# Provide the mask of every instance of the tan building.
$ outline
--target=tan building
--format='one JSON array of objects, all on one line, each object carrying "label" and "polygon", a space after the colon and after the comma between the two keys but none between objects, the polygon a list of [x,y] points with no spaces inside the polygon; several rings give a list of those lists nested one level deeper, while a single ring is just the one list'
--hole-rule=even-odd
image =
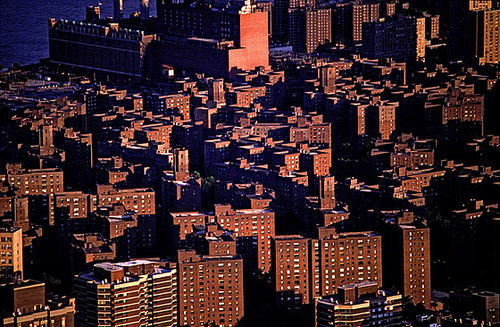
[{"label": "tan building", "polygon": [[42,219],[46,215],[51,225],[54,223],[54,194],[64,192],[64,185],[63,170],[59,168],[33,169],[22,169],[21,165],[14,165],[7,164],[7,182],[16,190],[16,194],[32,197],[36,197],[36,201],[33,202],[29,209],[32,212],[37,212]]},{"label": "tan building", "polygon": [[499,47],[500,36],[499,25],[500,9],[492,9],[492,1],[470,0],[468,3],[464,1],[452,1],[450,7],[450,21],[449,44],[448,55],[451,60],[480,60],[480,62],[496,64],[500,60]]},{"label": "tan building", "polygon": [[469,0],[468,2],[469,10],[477,10],[475,11],[491,9],[492,7],[492,2],[494,1],[488,0]]},{"label": "tan building", "polygon": [[22,228],[10,228],[0,228],[0,279],[23,279],[23,243]]},{"label": "tan building", "polygon": [[75,326],[177,326],[177,270],[162,267],[160,263],[144,260],[136,260],[127,262],[113,263],[101,263],[94,265],[94,270],[75,277],[75,289],[76,305]]},{"label": "tan building", "polygon": [[415,18],[416,24],[416,35],[417,33],[416,42],[416,54],[417,60],[425,61],[425,49],[426,37],[425,39],[426,33],[426,24],[425,17],[421,17],[419,18]]},{"label": "tan building", "polygon": [[401,294],[386,290],[380,289],[376,282],[363,282],[346,285],[338,288],[338,294],[334,296],[328,296],[316,301],[315,312],[315,327],[343,326],[348,327],[373,326],[394,327],[399,326],[403,326],[402,317],[402,298]]},{"label": "tan building", "polygon": [[500,10],[487,10],[483,12],[484,32],[484,58],[486,63],[490,63],[497,64],[500,62],[500,33],[499,29],[500,25],[499,18],[500,20]]},{"label": "tan building", "polygon": [[63,175],[63,171],[58,168],[36,169],[22,169],[19,167],[10,166],[12,167],[8,167],[7,178],[7,182],[13,187],[18,188],[17,193],[21,195],[47,195],[62,192],[64,183]]},{"label": "tan building", "polygon": [[289,12],[290,36],[290,43],[293,47],[294,51],[301,52],[311,53],[317,49],[320,45],[328,43],[332,41],[331,16],[331,9],[294,9]]}]

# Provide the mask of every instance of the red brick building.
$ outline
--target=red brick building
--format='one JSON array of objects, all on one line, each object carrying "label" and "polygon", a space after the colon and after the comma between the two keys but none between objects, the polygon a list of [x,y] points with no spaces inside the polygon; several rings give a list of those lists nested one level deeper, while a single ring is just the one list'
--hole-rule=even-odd
[{"label": "red brick building", "polygon": [[0,285],[0,325],[7,327],[43,325],[48,325],[56,327],[74,327],[75,303],[75,299],[63,297],[56,300],[46,300],[45,284],[34,280],[23,280],[13,283],[9,283]]},{"label": "red brick building", "polygon": [[144,110],[153,112],[153,114],[160,114],[168,116],[179,116],[183,120],[188,120],[190,117],[190,98],[188,95],[178,94],[174,94],[162,95],[155,93],[144,97]]},{"label": "red brick building", "polygon": [[232,4],[227,8],[219,8],[221,4],[215,3],[211,5],[201,2],[191,7],[191,3],[173,3],[165,1],[159,3],[158,14],[161,27],[169,34],[176,34],[175,38],[164,37],[158,45],[161,56],[157,64],[172,66],[176,69],[180,69],[206,73],[212,76],[225,78],[235,75],[238,71],[253,69],[259,66],[269,69],[268,48],[268,13],[248,3],[241,5]]},{"label": "red brick building", "polygon": [[62,169],[57,168],[37,169],[22,169],[20,165],[7,165],[7,173],[6,180],[10,186],[16,189],[16,194],[28,196],[30,200],[29,208],[30,212],[37,212],[37,216],[41,219],[47,217],[49,224],[53,224],[54,220],[53,203],[53,197],[55,193],[59,193],[64,191],[64,176]]},{"label": "red brick building", "polygon": [[269,272],[271,265],[271,239],[275,234],[275,214],[270,208],[262,209],[240,209],[234,210],[228,205],[215,205],[215,219],[221,226],[228,230],[234,231],[234,235],[236,239],[239,249],[245,247],[250,242],[252,245],[250,251],[256,254],[256,262],[247,262],[253,266],[248,269],[260,270],[266,273]]},{"label": "red brick building", "polygon": [[243,271],[243,261],[239,255],[200,256],[193,251],[178,251],[178,299],[179,313],[178,326],[202,326],[213,321],[216,325],[237,326],[244,316]]},{"label": "red brick building", "polygon": [[403,297],[410,296],[414,304],[422,303],[426,308],[430,309],[431,307],[430,234],[429,229],[424,223],[416,220],[412,212],[384,212],[387,224],[382,234],[384,247],[392,249],[394,251],[384,251],[384,285],[388,287],[393,287],[402,293]]},{"label": "red brick building", "polygon": [[382,261],[381,238],[376,232],[344,233],[337,233],[332,229],[320,228],[318,239],[304,238],[298,235],[274,236],[272,243],[272,273],[278,304],[289,308],[297,308],[310,303],[317,297],[333,294],[339,286],[368,280],[376,282],[380,286],[382,282]]}]

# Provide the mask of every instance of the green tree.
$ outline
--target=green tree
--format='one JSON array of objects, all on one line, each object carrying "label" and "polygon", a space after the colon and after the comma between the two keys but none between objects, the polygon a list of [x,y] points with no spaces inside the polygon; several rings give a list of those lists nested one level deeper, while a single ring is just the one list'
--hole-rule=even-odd
[{"label": "green tree", "polygon": [[216,181],[214,176],[207,176],[209,177],[202,178],[202,191],[205,192],[209,192],[215,187],[215,183]]},{"label": "green tree", "polygon": [[208,177],[203,177],[201,178],[202,200],[202,207],[204,210],[208,210],[212,208],[215,202],[215,186],[216,180],[214,176],[206,176]]}]

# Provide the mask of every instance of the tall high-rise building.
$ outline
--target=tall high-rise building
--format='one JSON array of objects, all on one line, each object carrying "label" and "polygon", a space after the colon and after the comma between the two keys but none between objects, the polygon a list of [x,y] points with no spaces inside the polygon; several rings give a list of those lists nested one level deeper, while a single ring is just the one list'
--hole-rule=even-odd
[{"label": "tall high-rise building", "polygon": [[94,165],[93,158],[92,134],[82,134],[78,132],[76,133],[72,131],[66,131],[64,138],[64,144],[62,147],[64,150],[66,155],[65,168],[66,176],[68,177],[66,180],[67,185],[77,189],[93,186],[92,179],[92,170]]},{"label": "tall high-rise building", "polygon": [[334,176],[328,176],[321,176],[319,180],[319,208],[333,208],[336,206],[335,193],[335,180]]},{"label": "tall high-rise building", "polygon": [[399,14],[397,17],[392,17],[374,22],[364,24],[363,31],[363,44],[362,51],[363,55],[372,58],[380,59],[391,58],[397,61],[416,60],[425,60],[425,18],[406,17]]},{"label": "tall high-rise building", "polygon": [[[258,66],[269,68],[268,49],[269,45],[268,22],[268,13],[250,1],[236,1],[232,2],[222,1],[178,1],[165,0],[158,1],[157,8],[160,27],[164,32],[175,35],[174,39],[165,37],[159,45],[162,56],[158,63],[165,64],[184,69],[189,69],[210,74],[216,77],[228,77],[228,71],[242,69],[253,69]],[[186,40],[181,43],[177,42],[180,36]],[[184,54],[190,52],[190,57]]]},{"label": "tall high-rise building", "polygon": [[386,225],[382,234],[384,248],[392,250],[390,251],[384,251],[384,286],[392,287],[401,292],[404,297],[411,297],[414,304],[423,303],[426,308],[430,308],[431,300],[431,282],[430,259],[430,234],[429,229],[426,225],[415,218],[412,212],[386,212]]},{"label": "tall high-rise building", "polygon": [[85,20],[89,22],[95,22],[99,20],[100,18],[100,7],[98,6],[88,6],[86,9],[86,16]]},{"label": "tall high-rise building", "polygon": [[235,326],[241,321],[244,316],[243,275],[243,261],[239,255],[231,254],[227,255],[198,255],[193,251],[178,251],[178,267],[179,275],[178,280],[179,326],[202,326],[213,323],[230,327]]},{"label": "tall high-rise building", "polygon": [[50,155],[54,153],[55,152],[53,136],[53,125],[48,124],[44,124],[44,125],[39,126],[39,140],[40,154],[43,155]]},{"label": "tall high-rise building", "polygon": [[425,21],[426,39],[434,39],[439,38],[440,32],[440,16],[438,15],[430,15],[426,14],[428,15],[424,15]]},{"label": "tall high-rise building", "polygon": [[0,280],[15,280],[23,278],[23,243],[22,228],[9,227],[11,228],[0,228]]},{"label": "tall high-rise building", "polygon": [[113,5],[114,13],[113,17],[115,22],[119,22],[119,21],[123,20],[123,0],[113,0]]},{"label": "tall high-rise building", "polygon": [[271,38],[273,26],[273,20],[272,13],[273,1],[269,0],[256,0],[256,6],[261,10],[268,13],[268,30],[269,38]]},{"label": "tall high-rise building", "polygon": [[363,38],[363,23],[374,22],[378,20],[380,16],[380,3],[363,3],[363,1],[358,0],[354,0],[349,2],[342,2],[336,3],[333,13],[333,20],[334,24],[333,28],[334,32],[334,37],[335,42],[347,44],[360,43]]},{"label": "tall high-rise building", "polygon": [[151,326],[177,326],[177,270],[163,267],[160,263],[144,260],[116,263],[103,263],[95,264],[92,272],[83,273],[75,277],[74,285],[76,302],[75,326]]},{"label": "tall high-rise building", "polygon": [[310,53],[317,49],[321,45],[332,41],[331,26],[331,9],[328,8],[324,9],[291,9],[289,12],[289,40],[295,52],[301,52]]},{"label": "tall high-rise building", "polygon": [[248,270],[258,271],[259,270],[266,273],[271,269],[271,239],[275,234],[275,213],[270,209],[250,209],[234,210],[228,205],[215,205],[215,220],[223,227],[234,232],[238,252],[244,256]]},{"label": "tall high-rise building", "polygon": [[450,60],[466,60],[478,59],[487,63],[498,63],[500,60],[500,36],[499,27],[500,9],[492,9],[492,1],[486,0],[471,0],[469,1],[450,1],[450,8],[448,46],[448,56]]},{"label": "tall high-rise building", "polygon": [[473,15],[471,10],[474,7],[469,5],[474,1],[456,1],[449,1],[449,27],[447,43],[448,55],[448,59],[456,61],[459,60],[469,60],[477,56],[475,44],[475,29],[472,25]]},{"label": "tall high-rise building", "polygon": [[462,1],[465,2],[467,4],[468,2],[468,10],[472,10],[477,11],[492,9],[493,0],[469,0],[467,1]]},{"label": "tall high-rise building", "polygon": [[[311,272],[309,266],[311,261],[310,244],[310,239],[301,237],[300,235],[289,235],[285,236],[275,236],[272,241],[272,269],[271,274],[274,278],[277,304],[292,308],[299,307],[305,304],[309,304],[312,298],[310,289],[311,283],[310,278]],[[316,275],[319,276],[319,268]]]},{"label": "tall high-rise building", "polygon": [[217,103],[222,102],[226,101],[225,100],[224,80],[222,79],[210,79],[208,83],[208,94],[209,100],[211,100]]},{"label": "tall high-rise building", "polygon": [[424,17],[417,17],[412,19],[416,20],[415,21],[416,29],[416,59],[421,61],[425,61],[425,55],[426,33],[426,21]]},{"label": "tall high-rise building", "polygon": [[398,103],[390,102],[380,102],[369,106],[366,110],[365,123],[367,127],[369,133],[373,137],[379,137],[384,140],[388,140],[396,128],[396,109],[399,105]]},{"label": "tall high-rise building", "polygon": [[480,19],[478,23],[484,26],[483,33],[483,54],[485,62],[488,63],[498,64],[500,60],[500,9],[490,10],[483,11],[480,15]]},{"label": "tall high-rise building", "polygon": [[330,295],[336,292],[338,287],[347,284],[368,281],[374,281],[378,286],[382,286],[382,252],[381,237],[375,232],[343,233],[336,233],[334,229],[328,228],[320,228],[318,238],[305,238],[298,235],[274,236],[272,243],[272,275],[276,293],[276,298],[278,305],[290,308],[297,308],[312,302],[314,298]]},{"label": "tall high-rise building", "polygon": [[290,38],[291,27],[289,14],[291,11],[298,10],[302,11],[315,8],[315,0],[275,0],[274,3],[272,12],[273,22],[273,33],[272,38],[275,42],[279,42],[284,43],[288,42]]},{"label": "tall high-rise building", "polygon": [[149,0],[140,0],[140,12],[141,20],[148,20],[149,18]]},{"label": "tall high-rise building", "polygon": [[185,181],[189,179],[189,159],[188,150],[184,149],[175,149],[174,152],[174,168],[173,173],[175,182],[176,181]]}]

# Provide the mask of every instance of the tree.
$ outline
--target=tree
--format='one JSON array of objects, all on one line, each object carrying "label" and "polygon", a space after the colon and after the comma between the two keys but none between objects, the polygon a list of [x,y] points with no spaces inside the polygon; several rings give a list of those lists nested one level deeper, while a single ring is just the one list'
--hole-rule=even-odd
[{"label": "tree", "polygon": [[214,176],[207,176],[209,177],[202,178],[202,191],[205,192],[209,192],[215,187],[215,183],[216,181]]},{"label": "tree", "polygon": [[208,177],[203,177],[201,178],[202,200],[202,208],[206,210],[212,208],[214,204],[215,200],[215,183],[216,181],[214,176],[206,176]]}]

